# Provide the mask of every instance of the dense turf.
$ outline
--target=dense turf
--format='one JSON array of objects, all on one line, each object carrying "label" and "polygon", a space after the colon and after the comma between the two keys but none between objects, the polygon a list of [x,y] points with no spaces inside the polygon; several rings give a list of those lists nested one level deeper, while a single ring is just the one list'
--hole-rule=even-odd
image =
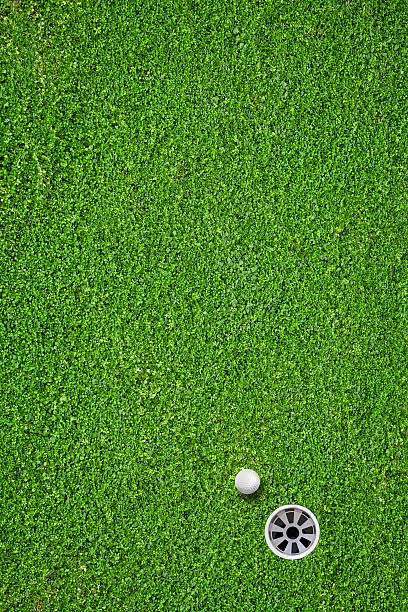
[{"label": "dense turf", "polygon": [[[408,12],[403,2],[177,2],[7,2],[1,0],[1,309],[1,483],[0,610],[301,610],[408,610],[407,450],[408,232],[407,118]],[[281,560],[267,548],[263,525],[275,507],[292,503],[305,505],[317,516],[322,534],[314,553],[298,561]],[[234,488],[235,474],[244,466],[258,471],[263,484],[254,498],[244,499]]]}]

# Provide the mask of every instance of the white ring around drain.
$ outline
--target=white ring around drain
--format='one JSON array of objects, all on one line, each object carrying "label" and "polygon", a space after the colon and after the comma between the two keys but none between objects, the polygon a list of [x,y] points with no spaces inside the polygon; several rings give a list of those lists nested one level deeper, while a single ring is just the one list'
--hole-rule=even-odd
[{"label": "white ring around drain", "polygon": [[[279,557],[293,560],[302,558],[310,554],[314,549],[319,541],[320,533],[320,528],[316,517],[308,508],[294,504],[279,507],[268,518],[265,525],[265,538],[269,548]],[[308,547],[300,553],[287,553],[278,549],[270,535],[270,526],[279,516],[291,510],[298,511],[298,521],[301,514],[305,514],[308,518],[309,527],[312,524],[314,528],[313,539]],[[305,537],[300,531],[298,538],[292,541],[299,542],[301,537],[305,538]],[[289,540],[284,536],[276,539],[280,540]],[[284,528],[276,526],[276,532]],[[309,539],[307,535],[306,539]]]}]

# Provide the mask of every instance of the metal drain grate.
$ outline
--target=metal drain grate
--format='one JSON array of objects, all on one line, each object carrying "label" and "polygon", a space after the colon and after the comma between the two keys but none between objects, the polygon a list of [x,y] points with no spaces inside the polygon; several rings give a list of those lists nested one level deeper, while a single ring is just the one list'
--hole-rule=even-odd
[{"label": "metal drain grate", "polygon": [[266,541],[270,549],[279,557],[289,559],[299,559],[311,553],[316,546],[318,542],[320,534],[320,528],[317,519],[313,513],[305,507],[297,505],[286,505],[275,510],[269,517],[265,526],[265,535]]}]

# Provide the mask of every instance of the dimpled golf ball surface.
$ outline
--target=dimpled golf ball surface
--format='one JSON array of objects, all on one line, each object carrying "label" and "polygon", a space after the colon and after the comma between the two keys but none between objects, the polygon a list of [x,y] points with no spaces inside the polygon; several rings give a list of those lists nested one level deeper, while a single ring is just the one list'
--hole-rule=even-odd
[{"label": "dimpled golf ball surface", "polygon": [[260,484],[260,479],[258,474],[254,470],[248,469],[242,469],[237,475],[235,479],[235,485],[239,492],[246,494],[251,494],[255,492],[259,488]]}]

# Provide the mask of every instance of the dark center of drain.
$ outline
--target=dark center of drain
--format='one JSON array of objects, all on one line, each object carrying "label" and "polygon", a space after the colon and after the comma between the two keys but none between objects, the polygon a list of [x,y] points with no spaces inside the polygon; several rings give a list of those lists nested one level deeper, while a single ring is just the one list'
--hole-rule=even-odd
[{"label": "dark center of drain", "polygon": [[286,536],[291,539],[295,539],[297,538],[299,534],[299,531],[296,527],[292,526],[288,528],[286,532]]}]

